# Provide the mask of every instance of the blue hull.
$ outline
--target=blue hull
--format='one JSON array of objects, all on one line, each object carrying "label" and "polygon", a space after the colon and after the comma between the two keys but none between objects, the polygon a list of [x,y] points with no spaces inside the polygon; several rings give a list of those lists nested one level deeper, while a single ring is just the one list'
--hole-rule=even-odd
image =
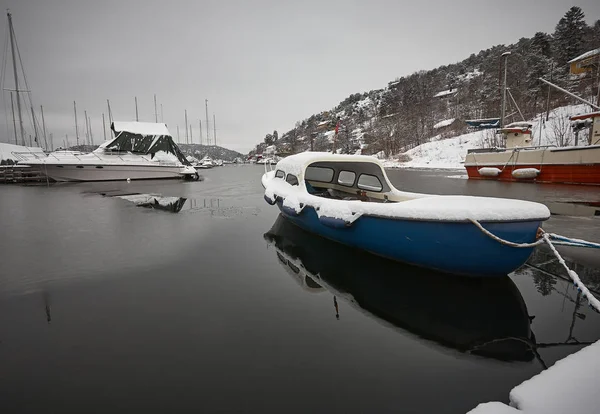
[{"label": "blue hull", "polygon": [[[303,229],[329,239],[391,259],[444,272],[478,277],[503,276],[515,270],[524,264],[532,252],[534,248],[516,248],[503,245],[484,234],[476,226],[469,222],[451,222],[406,220],[366,216],[361,217],[349,226],[343,226],[319,217],[312,207],[306,206],[299,215],[283,207],[278,199],[277,204],[285,217]],[[483,227],[503,239],[518,243],[534,243],[537,229],[541,224],[540,220],[522,222],[496,222],[482,223]]]}]

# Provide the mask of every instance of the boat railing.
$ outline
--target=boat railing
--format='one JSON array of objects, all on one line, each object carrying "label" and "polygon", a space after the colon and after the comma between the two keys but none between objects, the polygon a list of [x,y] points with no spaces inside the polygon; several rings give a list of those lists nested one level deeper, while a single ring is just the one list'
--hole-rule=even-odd
[{"label": "boat railing", "polygon": [[[42,160],[51,158],[57,161],[67,161],[70,159],[75,159],[81,162],[90,161],[89,156],[92,155],[99,160],[105,160],[96,153],[92,152],[83,154],[78,154],[70,152],[61,154],[60,152],[54,152],[47,154],[40,152],[41,153],[31,152],[12,152],[13,156],[19,161],[24,162],[35,160]],[[152,163],[157,163],[162,166],[178,166],[176,162],[160,160],[153,160],[146,155],[138,155],[138,157],[147,162]],[[120,153],[113,152],[105,154],[112,157],[116,157],[123,162],[130,162],[133,160],[124,158],[123,156],[130,155],[132,154],[128,152]],[[81,155],[85,155],[89,158],[84,159],[80,158]]]},{"label": "boat railing", "polygon": [[19,161],[23,161],[41,159],[47,158],[46,157],[44,153],[29,152],[25,152],[13,151],[12,154]]},{"label": "boat railing", "polygon": [[554,148],[558,147],[555,145],[545,145],[543,146],[533,146],[525,147],[503,148],[494,147],[490,148],[478,148],[468,149],[466,153],[483,153],[496,152],[501,153],[499,152],[516,151],[528,151],[541,149]]}]

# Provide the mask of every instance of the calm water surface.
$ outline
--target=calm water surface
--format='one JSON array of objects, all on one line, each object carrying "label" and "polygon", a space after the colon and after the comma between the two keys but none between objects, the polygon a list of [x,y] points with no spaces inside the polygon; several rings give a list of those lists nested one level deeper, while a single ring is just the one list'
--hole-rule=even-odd
[{"label": "calm water surface", "polygon": [[[0,412],[27,412],[368,412],[461,413],[489,400],[507,401],[509,389],[590,342],[600,339],[600,316],[588,308],[564,277],[560,268],[544,248],[537,251],[529,264],[507,277],[488,281],[450,277],[383,260],[309,235],[278,217],[278,210],[263,202],[259,166],[228,166],[204,172],[205,182],[148,182],[65,184],[50,186],[0,186]],[[399,188],[414,191],[523,198],[544,202],[558,213],[544,226],[551,231],[597,241],[600,237],[599,218],[586,205],[567,202],[600,203],[600,191],[592,187],[549,186],[468,181],[453,173],[433,171],[389,171],[390,178]],[[600,290],[600,266],[592,253],[563,250],[592,289]],[[140,193],[171,197],[160,205],[138,207]]]}]

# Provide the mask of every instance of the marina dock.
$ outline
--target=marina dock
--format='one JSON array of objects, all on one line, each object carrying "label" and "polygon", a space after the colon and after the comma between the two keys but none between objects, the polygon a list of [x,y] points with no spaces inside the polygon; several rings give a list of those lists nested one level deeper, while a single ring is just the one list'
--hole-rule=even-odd
[{"label": "marina dock", "polygon": [[2,165],[0,168],[0,183],[5,184],[39,182],[43,182],[47,179],[39,170],[26,165]]}]

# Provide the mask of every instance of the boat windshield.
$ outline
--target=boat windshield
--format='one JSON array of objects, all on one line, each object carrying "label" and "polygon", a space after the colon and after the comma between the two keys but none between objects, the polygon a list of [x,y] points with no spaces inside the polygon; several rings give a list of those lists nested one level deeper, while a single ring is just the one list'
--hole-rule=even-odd
[{"label": "boat windshield", "polygon": [[364,201],[388,201],[384,194],[391,191],[381,167],[377,163],[359,162],[334,162],[322,161],[310,164],[306,169],[304,175],[306,187],[309,193],[319,196],[328,198],[347,199],[356,199]]}]

